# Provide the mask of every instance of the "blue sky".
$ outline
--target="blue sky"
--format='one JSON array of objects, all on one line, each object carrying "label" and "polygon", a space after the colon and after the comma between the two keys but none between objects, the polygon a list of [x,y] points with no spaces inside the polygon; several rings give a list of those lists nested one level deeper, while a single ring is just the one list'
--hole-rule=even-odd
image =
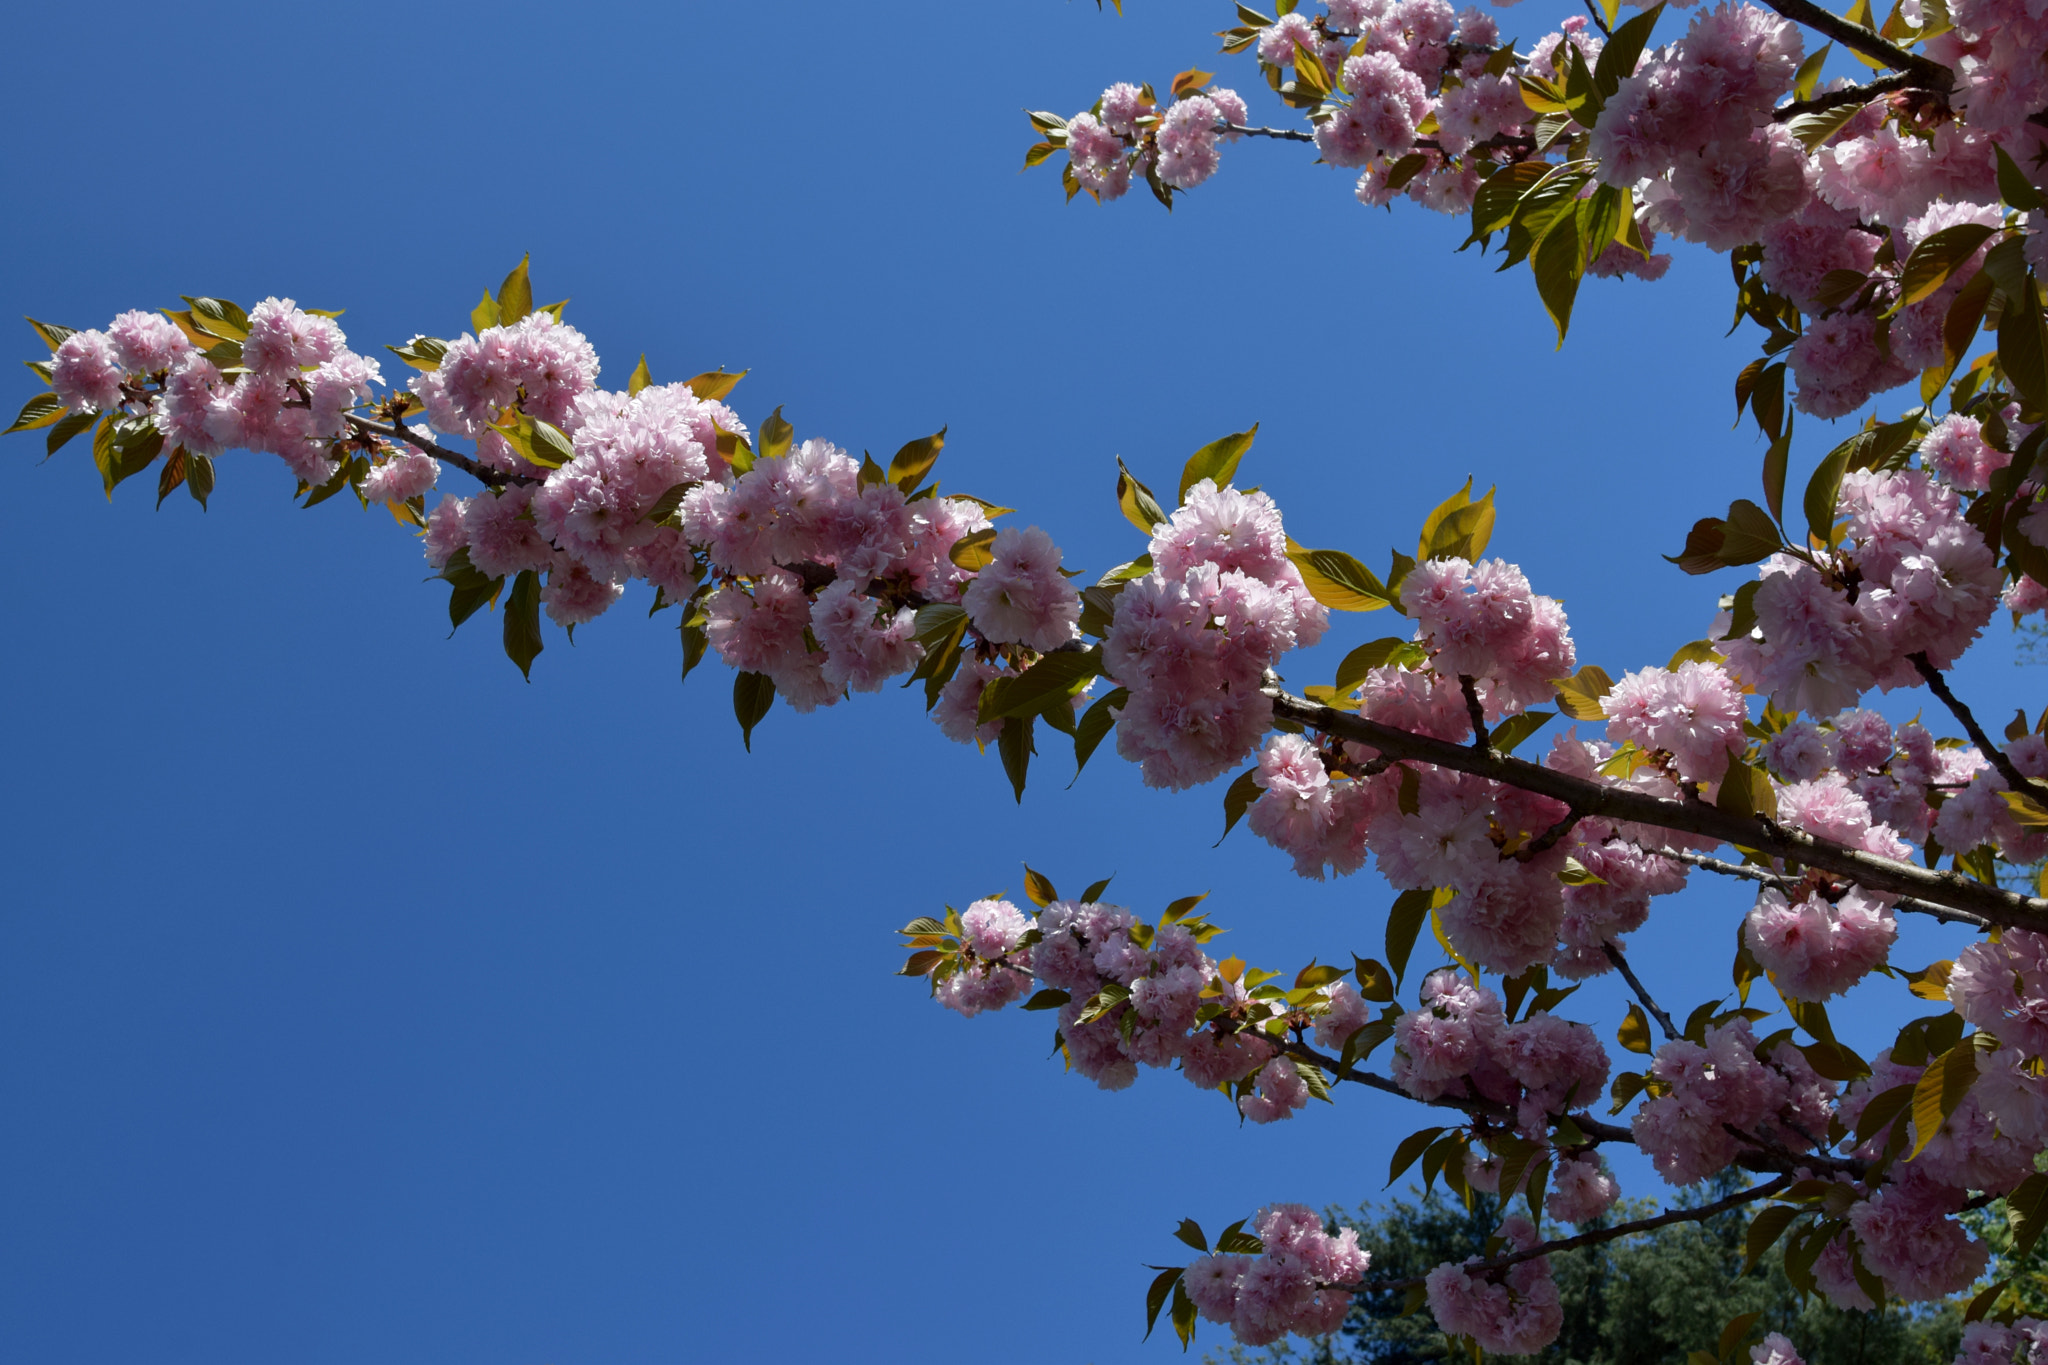
[{"label": "blue sky", "polygon": [[[1378,950],[1389,892],[1375,877],[1306,884],[1242,830],[1217,849],[1221,787],[1165,796],[1105,750],[1070,791],[1071,764],[1048,745],[1020,809],[994,761],[942,740],[907,692],[800,718],[779,707],[743,753],[721,668],[678,686],[675,631],[628,601],[569,643],[553,629],[529,685],[499,653],[489,617],[446,639],[445,597],[391,518],[341,500],[298,512],[279,461],[231,455],[209,512],[131,483],[107,506],[82,444],[50,461],[24,437],[0,449],[19,514],[0,737],[0,1355],[43,1362],[646,1361],[1143,1361],[1175,1356],[1170,1340],[1139,1345],[1146,1263],[1176,1258],[1178,1218],[1219,1226],[1273,1199],[1350,1203],[1378,1192],[1395,1142],[1430,1119],[1419,1107],[1355,1098],[1261,1130],[1164,1073],[1113,1096],[1060,1073],[1045,1015],[956,1019],[892,973],[896,924],[1046,872],[1069,892],[1103,874],[1140,914],[1202,889],[1236,953],[1275,968]],[[564,296],[619,386],[642,350],[659,380],[751,366],[733,401],[755,424],[779,402],[800,434],[880,453],[949,423],[942,478],[1048,527],[1077,568],[1100,570],[1143,548],[1112,502],[1115,454],[1158,487],[1207,439],[1262,422],[1244,477],[1278,497],[1296,538],[1383,560],[1467,474],[1501,489],[1495,547],[1570,610],[1581,656],[1619,674],[1700,635],[1721,590],[1663,564],[1693,520],[1755,491],[1761,447],[1727,424],[1752,335],[1722,340],[1732,300],[1724,261],[1686,253],[1663,284],[1591,282],[1561,354],[1525,273],[1496,279],[1451,219],[1367,211],[1298,145],[1243,146],[1169,217],[1150,202],[1062,204],[1054,170],[1020,175],[1026,108],[1080,109],[1106,84],[1202,66],[1249,90],[1256,75],[1213,49],[1229,7],[1134,0],[1121,20],[1079,0],[964,7],[911,0],[880,15],[855,6],[362,4],[99,6],[94,45],[55,7],[16,13],[1,162],[16,208],[0,226],[0,310],[83,327],[190,292],[336,308],[358,349],[461,329],[475,297],[529,250],[540,297]],[[1667,906],[1638,942],[1680,1008],[1722,989],[1740,892],[1708,885]],[[1962,685],[1992,715],[2037,690],[1998,622]],[[1349,617],[1290,677],[1317,682],[1342,651],[1399,623]],[[1619,1007],[1597,982],[1582,1014],[1610,1032]],[[1918,966],[1942,940],[1915,927],[1898,957]],[[1534,4],[1503,16],[1506,35],[1539,36]],[[1794,479],[1837,439],[1811,425]],[[1630,1194],[1660,1192],[1640,1165],[1623,1165]]]}]

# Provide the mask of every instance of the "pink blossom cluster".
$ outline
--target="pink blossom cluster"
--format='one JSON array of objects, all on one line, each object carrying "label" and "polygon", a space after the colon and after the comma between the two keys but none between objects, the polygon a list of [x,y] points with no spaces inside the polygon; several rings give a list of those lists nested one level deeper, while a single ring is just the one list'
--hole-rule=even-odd
[{"label": "pink blossom cluster", "polygon": [[1725,773],[1730,756],[1742,753],[1747,745],[1745,704],[1738,685],[1719,664],[1688,660],[1674,670],[1646,669],[1626,674],[1601,701],[1609,737],[1669,756],[1678,779],[1692,783],[1716,783]]},{"label": "pink blossom cluster", "polygon": [[514,474],[538,478],[547,471],[526,461],[493,427],[515,405],[527,416],[572,432],[578,422],[575,400],[593,391],[600,367],[598,356],[584,334],[546,310],[532,312],[510,325],[491,326],[472,337],[468,332],[448,344],[437,368],[413,380],[413,391],[424,403],[436,429],[476,440],[478,457],[490,466]]},{"label": "pink blossom cluster", "polygon": [[1836,1091],[1789,1042],[1779,1044],[1766,1059],[1757,1056],[1757,1042],[1746,1019],[1737,1018],[1708,1030],[1703,1044],[1684,1039],[1667,1042],[1656,1053],[1649,1072],[1657,1092],[1639,1106],[1631,1121],[1634,1139],[1668,1183],[1687,1186],[1730,1165],[1747,1142],[1730,1129],[1798,1151],[1812,1148],[1827,1126]]},{"label": "pink blossom cluster", "polygon": [[1310,595],[1289,558],[1278,510],[1267,495],[1222,488],[1206,478],[1189,489],[1182,507],[1155,528],[1150,550],[1154,572],[1129,583],[1116,597],[1111,628],[1103,640],[1103,665],[1131,695],[1118,714],[1118,752],[1141,764],[1147,784],[1178,789],[1208,781],[1244,758],[1270,727],[1272,704],[1262,690],[1263,676],[1288,650],[1316,644],[1327,626],[1327,610]]},{"label": "pink blossom cluster", "polygon": [[1118,83],[1105,90],[1094,111],[1076,114],[1065,124],[1064,140],[1075,181],[1101,200],[1114,200],[1127,192],[1132,178],[1155,177],[1162,186],[1187,190],[1210,178],[1219,164],[1218,144],[1241,136],[1223,129],[1225,124],[1245,127],[1250,115],[1237,92],[1221,87],[1186,94],[1176,99],[1161,116],[1150,92],[1129,83]]},{"label": "pink blossom cluster", "polygon": [[1364,1277],[1370,1260],[1351,1228],[1332,1234],[1304,1205],[1280,1204],[1262,1209],[1251,1222],[1264,1248],[1258,1255],[1219,1253],[1201,1256],[1185,1270],[1183,1283],[1200,1316],[1212,1322],[1229,1325],[1239,1340],[1253,1346],[1269,1345],[1290,1333],[1325,1336],[1341,1326],[1353,1297],[1339,1286],[1354,1285]]},{"label": "pink blossom cluster", "polygon": [[[1561,1329],[1563,1317],[1560,1297],[1547,1256],[1537,1256],[1514,1264],[1504,1271],[1475,1274],[1462,1266],[1445,1264],[1431,1271],[1426,1280],[1427,1301],[1439,1325],[1448,1334],[1471,1339],[1483,1351],[1508,1355],[1531,1355],[1553,1342]],[[1526,1252],[1541,1244],[1541,1236],[1526,1216],[1514,1215],[1505,1219],[1498,1234],[1510,1249]],[[1481,1258],[1471,1257],[1466,1264],[1476,1264]]]},{"label": "pink blossom cluster", "polygon": [[1745,921],[1745,940],[1753,956],[1784,995],[1816,1002],[1844,992],[1886,960],[1897,930],[1888,900],[1851,886],[1832,902],[1816,890],[1794,901],[1775,886],[1764,889]]},{"label": "pink blossom cluster", "polygon": [[1482,1098],[1515,1110],[1524,1137],[1542,1141],[1553,1117],[1591,1102],[1605,1091],[1610,1061],[1597,1035],[1584,1025],[1541,1012],[1509,1025],[1499,1000],[1490,990],[1449,967],[1429,974],[1422,985],[1420,1009],[1403,1014],[1395,1023],[1396,1052],[1391,1068],[1393,1078],[1412,1096],[1429,1102],[1446,1096]]},{"label": "pink blossom cluster", "polygon": [[[61,341],[51,361],[51,386],[64,406],[79,412],[147,413],[168,447],[211,458],[236,447],[280,455],[303,484],[325,484],[337,470],[333,444],[350,434],[346,417],[382,381],[378,363],[349,351],[342,331],[329,316],[300,310],[291,299],[267,298],[248,314],[245,340],[218,344],[211,355],[196,348],[177,325],[163,315],[131,310],[114,319],[106,329],[74,332]],[[411,498],[432,484],[432,471],[407,463],[387,477],[393,488]]]},{"label": "pink blossom cluster", "polygon": [[1518,566],[1496,558],[1473,564],[1462,558],[1429,559],[1415,566],[1400,584],[1402,608],[1417,621],[1417,638],[1432,653],[1432,664],[1439,677],[1474,679],[1490,720],[1513,714],[1553,698],[1553,682],[1572,674],[1577,659],[1562,604],[1535,592]]},{"label": "pink blossom cluster", "polygon": [[1807,559],[1776,553],[1764,562],[1754,600],[1756,625],[1748,637],[1721,643],[1730,672],[1790,713],[1830,714],[1853,705],[1864,691],[1914,685],[1921,680],[1911,656],[1923,653],[1936,668],[1947,668],[1978,635],[1998,606],[2002,580],[1994,556],[1979,531],[1965,520],[1955,491],[1922,471],[1857,471],[1843,476],[1838,514],[1846,520],[1846,540],[1839,552]]},{"label": "pink blossom cluster", "polygon": [[999,898],[974,901],[961,916],[964,948],[962,968],[935,986],[935,996],[942,1004],[966,1017],[1001,1008],[1022,997],[1032,982],[1030,971],[1007,960],[1033,926],[1013,903]]},{"label": "pink blossom cluster", "polygon": [[[1910,1164],[1933,1184],[1949,1186],[1959,1192],[1979,1190],[2000,1194],[2008,1193],[2034,1172],[2033,1154],[2038,1144],[2024,1140],[2025,1131],[2008,1132],[1994,1106],[1998,1095],[1995,1087],[1972,1087]],[[1837,1114],[1845,1129],[1856,1130],[1871,1100],[1887,1091],[1917,1083],[1924,1068],[1898,1063],[1887,1048],[1872,1061],[1872,1075],[1851,1084],[1844,1094]],[[1915,1140],[1920,1136],[1909,1107],[1853,1149],[1864,1160],[1874,1161],[1882,1154],[1894,1127],[1903,1127]]]},{"label": "pink blossom cluster", "polygon": [[1952,1365],[2012,1365],[2015,1361],[2029,1365],[2048,1356],[2048,1324],[2031,1317],[2022,1317],[2009,1324],[1983,1320],[1968,1323],[1963,1327],[1959,1353]]}]

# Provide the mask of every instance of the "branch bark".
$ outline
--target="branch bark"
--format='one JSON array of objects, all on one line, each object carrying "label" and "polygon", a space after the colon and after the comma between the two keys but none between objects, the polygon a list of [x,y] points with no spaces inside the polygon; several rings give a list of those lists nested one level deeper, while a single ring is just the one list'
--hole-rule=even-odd
[{"label": "branch bark", "polygon": [[1880,62],[1900,73],[1912,77],[1912,86],[1947,93],[1954,87],[1954,73],[1931,59],[1907,51],[1867,28],[1837,15],[1810,0],[1761,0],[1765,6],[1787,19],[1823,35],[1849,49]]},{"label": "branch bark", "polygon": [[1977,916],[1989,924],[2048,932],[2048,900],[2025,896],[1954,873],[1925,868],[1851,848],[1757,816],[1737,816],[1702,802],[1680,802],[1599,784],[1507,755],[1483,755],[1467,746],[1408,732],[1294,696],[1277,687],[1267,688],[1277,718],[1375,748],[1399,760],[1418,761],[1490,779],[1561,801],[1586,815],[1637,823],[1708,838],[1835,873],[1868,889],[1904,896]]},{"label": "branch bark", "polygon": [[451,450],[417,435],[401,423],[384,425],[351,415],[347,420],[360,431],[402,441],[458,469],[490,487],[499,488],[515,484],[533,484],[537,480],[496,470],[462,453]]},{"label": "branch bark", "polygon": [[[1495,1271],[1550,1254],[1598,1244],[1672,1224],[1704,1221],[1716,1215],[1773,1196],[1790,1185],[1792,1177],[1789,1173],[1715,1202],[1691,1208],[1670,1210],[1662,1214],[1585,1233],[1462,1267],[1469,1273]],[[1402,1291],[1424,1284],[1426,1275],[1397,1280],[1368,1282],[1355,1286],[1333,1286],[1354,1293],[1376,1293]]]},{"label": "branch bark", "polygon": [[1681,1037],[1672,1016],[1657,1003],[1629,965],[1623,953],[1611,943],[1602,944],[1605,955],[1621,974],[1644,1007],[1657,1022],[1668,1041],[1675,1042]]},{"label": "branch bark", "polygon": [[1955,717],[1994,768],[2006,782],[2009,790],[2019,793],[2035,793],[2038,789],[2037,784],[2020,772],[2005,751],[1991,741],[1970,710],[1950,689],[1940,669],[1934,667],[1924,651],[1908,656],[1927,686]]}]

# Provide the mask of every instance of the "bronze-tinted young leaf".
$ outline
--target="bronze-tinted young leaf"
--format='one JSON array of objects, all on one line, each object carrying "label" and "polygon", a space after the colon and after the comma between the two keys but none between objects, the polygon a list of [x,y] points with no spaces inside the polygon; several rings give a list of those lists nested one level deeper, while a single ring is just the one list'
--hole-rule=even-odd
[{"label": "bronze-tinted young leaf", "polygon": [[734,712],[743,730],[743,745],[750,753],[752,729],[769,713],[775,698],[775,687],[773,681],[765,675],[742,670],[735,678],[733,697]]},{"label": "bronze-tinted young leaf", "polygon": [[1977,1057],[1978,1047],[1972,1039],[1966,1039],[1950,1049],[1926,1068],[1914,1087],[1911,1110],[1916,1140],[1907,1160],[1916,1159],[1955,1110],[1978,1076]]},{"label": "bronze-tinted young leaf", "polygon": [[509,326],[533,312],[533,297],[529,275],[530,256],[522,256],[522,261],[511,271],[502,283],[496,297],[499,325]]},{"label": "bronze-tinted young leaf", "polygon": [[1445,1129],[1439,1126],[1420,1130],[1403,1139],[1397,1146],[1390,1162],[1389,1188],[1402,1173],[1415,1163]]},{"label": "bronze-tinted young leaf", "polygon": [[157,505],[159,510],[164,499],[184,483],[186,476],[187,454],[183,446],[173,450],[164,463],[159,480]]},{"label": "bronze-tinted young leaf", "polygon": [[1648,1017],[1639,1005],[1632,1002],[1629,1006],[1624,1020],[1617,1032],[1617,1039],[1624,1048],[1630,1051],[1646,1055],[1650,1054],[1653,1050]]},{"label": "bronze-tinted young leaf", "polygon": [[1690,575],[1702,575],[1716,571],[1724,566],[1720,554],[1726,531],[1725,520],[1718,518],[1702,518],[1695,522],[1679,555],[1664,557]]},{"label": "bronze-tinted young leaf", "polygon": [[1604,721],[1606,717],[1600,701],[1612,690],[1613,682],[1604,670],[1595,665],[1584,665],[1572,677],[1556,683],[1556,699],[1560,711],[1574,720],[1593,722]]},{"label": "bronze-tinted young leaf", "polygon": [[1194,453],[1185,464],[1180,481],[1178,497],[1184,504],[1189,490],[1204,478],[1211,479],[1218,488],[1229,486],[1239,463],[1254,441],[1259,427],[1256,423],[1249,430],[1225,436],[1207,444]]},{"label": "bronze-tinted young leaf", "polygon": [[533,661],[544,648],[539,622],[540,584],[537,573],[531,570],[523,570],[516,577],[503,614],[503,646],[506,654],[530,681],[530,669]]},{"label": "bronze-tinted young leaf", "polygon": [[2012,1277],[2008,1276],[1993,1283],[1975,1295],[1965,1309],[1962,1320],[1965,1325],[1983,1319],[2011,1283]]},{"label": "bronze-tinted young leaf", "polygon": [[1719,555],[1722,562],[1730,567],[1759,562],[1784,548],[1783,538],[1767,512],[1755,503],[1744,498],[1731,503],[1725,523]]},{"label": "bronze-tinted young leaf", "polygon": [[913,493],[932,468],[943,449],[947,429],[942,427],[937,433],[908,442],[892,458],[887,471],[887,480],[905,494]]},{"label": "bronze-tinted young leaf", "polygon": [[640,356],[637,364],[628,379],[628,395],[636,395],[653,383],[652,377],[644,352]]},{"label": "bronze-tinted young leaf", "polygon": [[968,535],[955,542],[948,553],[951,561],[962,568],[977,572],[992,563],[993,557],[990,547],[998,532],[992,527]]},{"label": "bronze-tinted young leaf", "polygon": [[2037,1173],[2029,1176],[2006,1197],[2007,1210],[2013,1224],[2015,1255],[2023,1256],[2030,1252],[2048,1223],[2048,1175]]},{"label": "bronze-tinted young leaf", "polygon": [[696,397],[707,402],[722,401],[728,396],[749,371],[744,370],[734,373],[724,372],[722,368],[711,372],[706,372],[686,381],[686,385]]},{"label": "bronze-tinted young leaf", "polygon": [[1042,908],[1059,899],[1057,891],[1049,879],[1025,864],[1025,885],[1027,897],[1033,904]]},{"label": "bronze-tinted young leaf", "polygon": [[75,329],[56,324],[45,323],[32,318],[25,318],[27,322],[52,353],[56,351],[65,339],[76,333]]},{"label": "bronze-tinted young leaf", "polygon": [[793,442],[793,425],[782,416],[782,407],[778,405],[768,419],[763,422],[757,434],[759,441],[759,454],[761,458],[778,458],[786,455]]},{"label": "bronze-tinted young leaf", "polygon": [[1059,1008],[1071,1002],[1071,995],[1065,991],[1047,988],[1037,991],[1020,1007],[1027,1011],[1039,1011]]},{"label": "bronze-tinted young leaf", "polygon": [[47,392],[33,396],[28,400],[11,426],[0,435],[50,426],[59,422],[67,414],[68,408],[56,394]]},{"label": "bronze-tinted young leaf", "polygon": [[[1185,1353],[1195,1336],[1197,1319],[1197,1308],[1187,1289],[1184,1279],[1174,1285],[1170,1316]],[[1114,0],[1117,10],[1121,15],[1121,0]]]},{"label": "bronze-tinted young leaf", "polygon": [[1813,97],[1827,59],[1831,53],[1833,44],[1829,43],[1806,58],[1796,72],[1793,85],[1793,96],[1796,101],[1807,101]]},{"label": "bronze-tinted young leaf", "polygon": [[1132,475],[1120,457],[1117,457],[1118,477],[1116,493],[1119,506],[1128,520],[1149,538],[1156,527],[1170,518],[1149,489]]},{"label": "bronze-tinted young leaf", "polygon": [[1146,1333],[1141,1340],[1147,1340],[1154,1329],[1158,1315],[1179,1283],[1184,1272],[1184,1267],[1162,1268],[1148,1289],[1146,1297]]}]

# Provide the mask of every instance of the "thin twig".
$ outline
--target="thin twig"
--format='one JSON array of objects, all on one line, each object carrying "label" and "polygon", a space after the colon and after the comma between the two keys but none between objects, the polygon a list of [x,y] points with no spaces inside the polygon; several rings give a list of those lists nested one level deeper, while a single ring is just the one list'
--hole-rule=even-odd
[{"label": "thin twig", "polygon": [[[1720,875],[1750,880],[1782,889],[1797,884],[1798,880],[1763,868],[1734,863],[1687,851],[1633,844],[1638,852],[1670,859]],[[1991,927],[1991,921],[1972,913],[1955,910],[1910,897],[1900,897],[1895,903],[1895,909],[1933,917],[1942,922],[1966,924],[1981,929]]]},{"label": "thin twig", "polygon": [[2048,932],[2048,900],[2019,894],[1949,871],[1936,870],[1869,853],[1757,816],[1737,816],[1710,804],[1681,802],[1584,779],[1508,755],[1479,753],[1469,746],[1414,733],[1315,703],[1269,686],[1276,717],[1410,761],[1418,761],[1490,779],[1563,802],[1586,815],[1651,826],[1704,837],[1831,872],[1871,890],[1904,896],[1981,916],[1987,923]]},{"label": "thin twig", "polygon": [[[1777,1194],[1792,1182],[1789,1172],[1748,1190],[1705,1205],[1668,1211],[1652,1217],[1616,1225],[1461,1267],[1469,1274],[1499,1270],[1553,1253],[1594,1245],[1676,1223],[1704,1221],[1715,1216]],[[1399,1280],[1367,1282],[1356,1286],[1335,1286],[1356,1293],[1376,1293],[1406,1290],[1424,1284],[1427,1276],[1414,1276]]]},{"label": "thin twig", "polygon": [[1603,952],[1625,979],[1638,999],[1658,1023],[1668,1041],[1678,1041],[1682,1036],[1676,1026],[1671,1015],[1656,1002],[1640,979],[1629,965],[1623,953],[1611,943],[1604,943]]},{"label": "thin twig", "polygon": [[1862,104],[1886,94],[1906,89],[1919,88],[1917,78],[1909,74],[1901,73],[1874,80],[1864,84],[1824,93],[1778,106],[1772,112],[1773,122],[1784,123],[1803,114],[1822,112],[1849,104]]},{"label": "thin twig", "polygon": [[1283,140],[1314,143],[1313,133],[1296,130],[1257,126],[1236,125],[1225,120],[1218,123],[1216,131]]},{"label": "thin twig", "polygon": [[2017,793],[2029,793],[2037,790],[2037,785],[2019,770],[2005,751],[1993,743],[1977,721],[1970,709],[1953,693],[1941,671],[1932,664],[1924,651],[1908,656],[1923,680],[1962,725],[1971,738],[2007,784],[2008,789]]},{"label": "thin twig", "polygon": [[482,464],[473,458],[439,445],[416,434],[400,421],[385,425],[350,415],[348,421],[360,431],[400,440],[459,469],[487,486],[499,488],[514,484],[533,484],[541,481],[525,476],[506,473]]},{"label": "thin twig", "polygon": [[1490,756],[1494,754],[1491,744],[1483,706],[1477,694],[1475,680],[1468,675],[1459,674],[1459,681],[1469,720],[1473,730],[1472,748],[1479,753]]}]

